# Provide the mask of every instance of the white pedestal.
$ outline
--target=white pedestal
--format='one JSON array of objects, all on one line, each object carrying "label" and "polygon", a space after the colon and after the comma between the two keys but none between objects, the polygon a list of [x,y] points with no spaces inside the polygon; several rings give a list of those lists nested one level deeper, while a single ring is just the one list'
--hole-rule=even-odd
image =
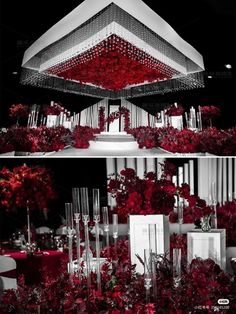
[{"label": "white pedestal", "polygon": [[179,225],[178,223],[169,223],[169,226],[170,234],[176,233],[177,234],[186,234],[188,232],[193,230],[195,226],[194,224],[189,224],[191,223]]},{"label": "white pedestal", "polygon": [[64,127],[70,130],[72,129],[72,122],[70,121],[64,121],[63,124]]},{"label": "white pedestal", "polygon": [[[140,256],[141,259],[144,260],[144,249],[152,249],[152,251],[158,254],[164,254],[169,252],[169,224],[168,217],[161,215],[149,215],[145,216],[141,215],[130,215],[129,221],[130,225],[130,240],[131,260],[132,264],[136,264],[136,271],[141,274],[143,274],[144,270],[143,266],[140,262],[136,255]],[[151,235],[151,245],[149,239],[149,225],[156,225],[156,232]],[[152,245],[155,244],[155,247]]]},{"label": "white pedestal", "polygon": [[209,258],[213,260],[224,270],[226,269],[226,236],[225,229],[214,229],[209,232],[202,232],[202,230],[194,230],[187,233],[187,237],[188,259],[188,263],[191,263],[192,259],[199,257],[203,259],[207,259]]},{"label": "white pedestal", "polygon": [[48,115],[47,118],[46,126],[49,127],[55,127],[57,124],[58,116],[56,115]]},{"label": "white pedestal", "polygon": [[183,119],[182,115],[180,116],[171,116],[170,118],[170,122],[171,126],[177,129],[182,130],[183,123]]}]

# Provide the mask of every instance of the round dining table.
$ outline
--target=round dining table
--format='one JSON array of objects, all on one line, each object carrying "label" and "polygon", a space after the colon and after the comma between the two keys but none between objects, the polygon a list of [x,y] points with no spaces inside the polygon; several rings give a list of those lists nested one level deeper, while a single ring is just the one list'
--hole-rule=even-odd
[{"label": "round dining table", "polygon": [[24,251],[20,251],[4,252],[4,256],[8,256],[12,258],[16,261],[16,271],[17,279],[20,275],[24,275],[26,284],[39,284],[42,280],[44,275],[48,275],[57,276],[60,272],[60,268],[61,264],[67,255],[61,251],[53,250],[44,250],[42,251],[36,252],[32,254],[28,254]]}]

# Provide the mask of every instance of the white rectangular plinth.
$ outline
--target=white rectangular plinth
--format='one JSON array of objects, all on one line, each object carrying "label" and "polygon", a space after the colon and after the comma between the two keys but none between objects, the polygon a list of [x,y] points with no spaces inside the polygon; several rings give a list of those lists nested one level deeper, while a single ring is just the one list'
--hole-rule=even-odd
[{"label": "white rectangular plinth", "polygon": [[[169,250],[169,225],[168,218],[163,215],[130,215],[129,221],[130,227],[130,240],[131,260],[132,264],[136,264],[136,271],[141,274],[143,274],[144,270],[143,266],[137,257],[137,254],[144,261],[144,249],[152,249],[152,251],[158,254],[166,254]],[[149,238],[149,225],[155,226],[156,231],[151,234],[151,244]],[[155,241],[155,248],[152,246]]]},{"label": "white rectangular plinth", "polygon": [[209,232],[202,232],[202,230],[194,230],[187,233],[188,257],[188,263],[191,263],[192,259],[199,257],[203,259],[208,259],[209,258],[213,260],[225,271],[226,265],[226,236],[225,229],[214,229]]}]

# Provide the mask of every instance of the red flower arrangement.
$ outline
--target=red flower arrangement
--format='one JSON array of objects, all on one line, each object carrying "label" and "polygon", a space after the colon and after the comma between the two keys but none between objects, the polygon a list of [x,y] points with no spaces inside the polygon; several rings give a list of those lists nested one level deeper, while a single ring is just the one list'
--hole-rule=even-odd
[{"label": "red flower arrangement", "polygon": [[72,134],[73,146],[76,148],[81,148],[85,149],[89,147],[89,141],[93,140],[95,138],[95,134],[101,133],[100,132],[100,130],[85,126],[77,126],[74,130]]},{"label": "red flower arrangement", "polygon": [[[75,277],[70,278],[66,270],[66,262],[62,266],[60,274],[57,278],[51,276],[47,273],[45,273],[43,282],[38,286],[26,286],[23,279],[20,279],[17,291],[11,290],[6,290],[1,296],[0,309],[2,313],[9,313],[10,309],[18,313],[22,312],[35,314],[39,312],[51,313],[96,313],[119,314],[135,314],[176,313],[180,314],[189,313],[203,313],[210,314],[217,310],[220,311],[217,301],[221,298],[225,298],[229,299],[231,313],[235,312],[236,307],[235,302],[235,278],[223,272],[215,262],[209,259],[207,260],[196,259],[192,261],[190,265],[182,265],[181,285],[175,286],[173,279],[173,269],[172,264],[165,256],[158,259],[156,267],[156,278],[157,296],[155,301],[151,298],[150,303],[146,304],[146,295],[144,287],[144,277],[135,273],[135,267],[131,265],[129,257],[127,240],[119,240],[115,249],[113,245],[109,249],[111,258],[119,261],[111,267],[110,258],[101,268],[102,295],[96,289],[96,274],[92,272],[91,279],[91,291],[88,293],[86,277],[79,278]],[[107,248],[100,254],[105,257],[107,256]]]},{"label": "red flower arrangement", "polygon": [[148,82],[155,82],[171,78],[174,75],[179,73],[170,67],[153,58],[149,55],[116,35],[111,36],[94,47],[79,55],[65,62],[51,68],[46,71],[49,73],[70,80],[74,80],[83,83],[88,83],[109,90],[118,91],[126,87],[134,85],[141,84]]},{"label": "red flower arrangement", "polygon": [[68,114],[65,108],[61,106],[61,105],[57,103],[53,103],[52,105],[45,108],[44,111],[45,116],[52,115],[56,115],[56,116],[60,115],[61,112],[63,112]]},{"label": "red flower arrangement", "polygon": [[5,133],[6,144],[11,145],[11,150],[23,152],[44,152],[57,151],[64,148],[67,145],[71,144],[71,134],[70,130],[66,129],[62,126],[59,126],[54,128],[40,127],[34,129],[22,127],[16,128],[12,128],[8,129],[6,135]]},{"label": "red flower arrangement", "polygon": [[7,130],[6,132],[0,131],[0,154],[4,153],[8,153],[9,152],[14,151],[14,148],[12,144],[11,143],[11,139],[8,135]]},{"label": "red flower arrangement", "polygon": [[184,108],[180,105],[177,106],[173,104],[166,108],[166,114],[169,116],[181,116],[184,112]]},{"label": "red flower arrangement", "polygon": [[150,175],[153,173],[148,173],[144,179],[140,179],[140,178],[136,176],[136,172],[132,169],[127,168],[121,171],[120,175],[118,175],[117,179],[110,178],[108,185],[108,190],[116,199],[116,210],[119,216],[119,222],[127,222],[127,217],[131,214],[149,215],[150,214],[163,214],[168,215],[173,208],[175,200],[174,197],[175,186],[170,181],[162,180],[157,181],[155,176]]},{"label": "red flower arrangement", "polygon": [[118,119],[122,116],[124,116],[124,130],[127,131],[130,129],[130,112],[128,108],[124,107],[120,107],[118,111],[111,113],[106,120],[107,123],[109,124],[113,122],[114,120]]},{"label": "red flower arrangement", "polygon": [[9,109],[9,113],[10,117],[16,119],[17,121],[22,118],[27,118],[29,112],[29,108],[28,105],[20,104],[13,104]]},{"label": "red flower arrangement", "polygon": [[204,122],[208,122],[217,118],[220,116],[221,112],[219,108],[215,106],[201,106],[200,109],[202,116],[202,118]]},{"label": "red flower arrangement", "polygon": [[133,135],[136,138],[139,145],[139,148],[144,148],[151,149],[158,146],[158,138],[155,131],[154,132],[154,128],[141,126],[137,128],[129,130],[129,133]]},{"label": "red flower arrangement", "polygon": [[55,197],[55,192],[53,187],[53,183],[51,173],[46,168],[42,167],[30,167],[23,165],[24,166],[14,167],[12,171],[4,167],[0,172],[0,204],[8,211],[14,211],[17,209],[24,209],[28,206],[32,210],[38,209],[43,210],[48,210],[50,203]]},{"label": "red flower arrangement", "polygon": [[103,132],[105,129],[105,122],[106,124],[105,117],[105,107],[100,107],[99,109],[98,124],[98,125],[100,132]]},{"label": "red flower arrangement", "polygon": [[161,135],[159,138],[159,143],[162,148],[171,152],[176,153],[192,153],[199,152],[200,148],[200,141],[199,134],[187,129],[184,129],[180,131],[176,129],[169,128],[168,130],[168,134],[164,135],[161,139]]},{"label": "red flower arrangement", "polygon": [[236,202],[235,200],[231,202],[226,202],[223,206],[218,206],[217,211],[217,222],[218,228],[225,228],[226,230],[226,236],[227,246],[236,246]]}]

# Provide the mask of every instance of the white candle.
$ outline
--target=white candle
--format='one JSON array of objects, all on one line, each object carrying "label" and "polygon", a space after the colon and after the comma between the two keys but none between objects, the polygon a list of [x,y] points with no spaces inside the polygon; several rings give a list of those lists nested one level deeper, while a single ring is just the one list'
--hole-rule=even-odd
[{"label": "white candle", "polygon": [[194,194],[194,162],[195,161],[191,160],[189,162],[189,175],[190,173],[189,180],[190,190],[190,194]]}]

